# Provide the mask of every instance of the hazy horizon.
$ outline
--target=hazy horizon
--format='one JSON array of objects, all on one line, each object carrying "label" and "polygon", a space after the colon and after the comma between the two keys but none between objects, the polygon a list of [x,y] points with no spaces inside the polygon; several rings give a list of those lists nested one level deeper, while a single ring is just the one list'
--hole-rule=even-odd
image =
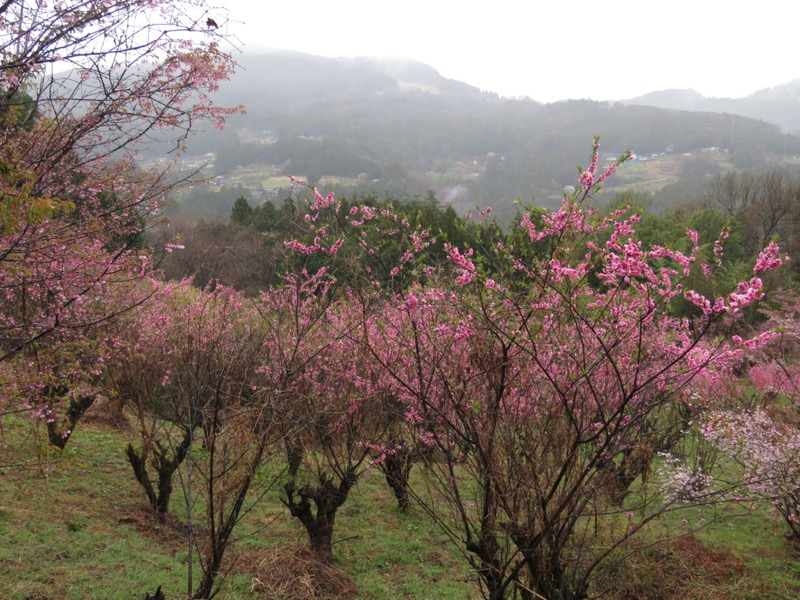
[{"label": "hazy horizon", "polygon": [[292,50],[328,57],[386,57],[409,58],[428,64],[442,75],[506,97],[527,97],[544,102],[578,98],[609,100],[631,98],[663,89],[692,89],[707,97],[738,98],[800,78],[794,58],[794,19],[787,18],[785,4],[772,0],[761,1],[756,12],[750,4],[735,4],[713,0],[703,3],[675,0],[668,5],[641,4],[601,5],[583,0],[565,4],[552,3],[532,11],[508,0],[475,7],[408,0],[402,4],[380,4],[351,0],[334,3],[306,0],[262,6],[239,0],[230,0],[220,12],[223,32],[236,38],[246,52],[270,49]]},{"label": "hazy horizon", "polygon": [[[525,98],[546,103],[585,98],[556,98],[544,101],[529,95],[505,95],[495,90],[483,88],[472,81],[452,78],[441,72],[435,64],[431,64],[414,58],[398,56],[365,55],[351,56],[330,56],[286,48],[250,47],[243,49],[242,56],[253,57],[274,54],[294,54],[305,55],[317,58],[326,58],[336,60],[352,60],[367,59],[381,61],[410,61],[425,65],[435,70],[444,78],[462,83],[489,93],[495,93],[502,97],[513,99],[518,98]],[[604,101],[627,100],[655,93],[675,91],[679,92],[688,91],[698,93],[705,99],[738,99],[750,96],[758,92],[782,86],[795,81],[800,81],[800,75],[765,86],[744,91],[736,96],[709,95],[699,89],[688,87],[663,87],[646,90],[633,96],[620,96],[604,98],[589,98],[593,100]]]}]

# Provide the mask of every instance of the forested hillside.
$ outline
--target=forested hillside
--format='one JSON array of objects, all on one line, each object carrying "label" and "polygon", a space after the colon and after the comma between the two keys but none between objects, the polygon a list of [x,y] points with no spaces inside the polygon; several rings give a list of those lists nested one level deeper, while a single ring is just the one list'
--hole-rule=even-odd
[{"label": "forested hillside", "polygon": [[707,98],[692,90],[666,90],[652,93],[625,101],[626,104],[634,104],[681,110],[735,114],[776,124],[786,133],[797,134],[800,130],[800,80],[796,79],[779,86],[756,91],[750,95],[742,98]]},{"label": "forested hillside", "polygon": [[[211,164],[208,175],[222,176],[227,185],[244,184],[263,200],[262,190],[285,186],[290,174],[344,194],[375,192],[407,197],[433,191],[442,201],[452,203],[461,215],[478,205],[491,204],[506,221],[513,218],[515,200],[556,208],[564,186],[575,185],[585,140],[603,134],[602,160],[612,159],[629,149],[642,159],[657,157],[661,170],[641,168],[622,181],[610,182],[616,186],[636,185],[653,192],[668,185],[732,169],[768,168],[779,164],[796,165],[800,149],[800,137],[784,134],[778,125],[729,113],[695,112],[616,103],[575,100],[544,104],[525,99],[508,100],[441,77],[431,67],[410,61],[381,62],[377,59],[328,59],[304,54],[274,54],[241,57],[242,68],[220,92],[220,100],[226,105],[247,104],[246,114],[233,118],[225,132],[200,134],[190,141],[191,164]],[[215,158],[201,157],[212,152]]]}]

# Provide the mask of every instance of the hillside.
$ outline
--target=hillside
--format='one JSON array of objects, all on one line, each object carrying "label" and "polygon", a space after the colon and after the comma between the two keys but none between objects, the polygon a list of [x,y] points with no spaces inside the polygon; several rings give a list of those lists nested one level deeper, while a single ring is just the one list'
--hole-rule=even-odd
[{"label": "hillside", "polygon": [[[290,173],[344,194],[387,193],[400,197],[425,194],[429,190],[462,212],[479,205],[493,204],[503,218],[513,217],[515,200],[552,206],[558,203],[564,186],[576,183],[576,165],[588,163],[592,136],[600,135],[604,161],[628,149],[661,165],[655,178],[651,167],[627,170],[619,185],[653,191],[686,178],[699,178],[727,169],[774,165],[800,154],[800,137],[784,134],[778,125],[729,113],[694,110],[698,97],[692,92],[653,94],[651,102],[682,104],[683,110],[638,104],[572,100],[548,104],[502,98],[441,76],[429,65],[402,59],[331,59],[295,53],[244,55],[240,71],[220,90],[219,101],[227,105],[244,104],[248,114],[232,119],[225,132],[204,132],[192,138],[185,165],[210,163],[204,174],[219,176],[217,184],[248,186],[257,198],[274,198],[274,188],[285,186]],[[763,103],[783,101],[764,98]]]},{"label": "hillside", "polygon": [[[187,533],[177,516],[160,522],[149,510],[125,459],[125,446],[136,438],[128,430],[110,426],[94,411],[64,451],[44,462],[36,453],[35,440],[27,440],[31,454],[11,480],[0,489],[0,526],[7,542],[0,547],[0,585],[5,600],[142,598],[160,586],[170,599],[184,598],[187,582]],[[303,530],[293,522],[274,493],[255,506],[250,529],[232,548],[221,597],[234,600],[334,598],[402,600],[430,598],[479,599],[474,572],[420,509],[404,515],[394,507],[391,494],[377,470],[364,480],[337,521],[337,558],[333,564],[322,563],[303,548]],[[797,591],[794,556],[775,527],[764,526],[763,515],[757,514],[742,521],[731,521],[712,534],[686,535],[665,546],[638,556],[635,563],[643,576],[636,578],[627,570],[622,590],[630,592],[664,589],[666,598],[731,598],[735,594],[789,598]],[[4,429],[8,441],[20,432],[17,424]],[[623,597],[618,588],[609,598]],[[179,501],[175,509],[183,516]]]},{"label": "hillside", "polygon": [[726,98],[708,98],[693,90],[666,90],[654,92],[635,98],[623,101],[624,104],[650,106],[660,108],[693,111],[735,114],[776,124],[785,132],[795,134],[800,133],[800,78],[782,85],[758,91],[745,97],[736,99]]}]

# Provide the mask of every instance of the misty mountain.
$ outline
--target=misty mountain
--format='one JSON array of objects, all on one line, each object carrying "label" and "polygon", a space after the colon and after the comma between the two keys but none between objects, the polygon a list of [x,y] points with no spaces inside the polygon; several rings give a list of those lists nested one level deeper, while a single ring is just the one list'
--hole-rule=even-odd
[{"label": "misty mountain", "polygon": [[419,92],[435,95],[488,99],[497,98],[496,94],[484,93],[472,86],[442,77],[435,69],[423,63],[409,59],[364,57],[352,58],[330,58],[289,51],[278,51],[262,54],[244,54],[239,58],[237,72],[222,88],[219,97],[220,101],[230,103],[241,101],[246,95],[250,106],[286,109],[316,103],[320,101],[344,100],[360,96],[412,93]]},{"label": "misty mountain", "polygon": [[[443,77],[433,67],[412,59],[367,57],[347,58],[330,58],[289,51],[277,51],[263,54],[244,54],[239,61],[240,67],[230,83],[224,85],[219,99],[224,103],[240,102],[247,95],[246,104],[257,111],[266,108],[283,110],[372,95],[403,95],[422,93],[454,99],[472,99],[487,102],[501,102],[501,98],[495,93],[483,91],[471,85]],[[655,91],[635,98],[619,101],[623,104],[687,111],[735,114],[776,124],[789,133],[800,133],[800,78],[782,85],[758,91],[739,99],[706,97],[692,89],[674,89]]]},{"label": "misty mountain", "polygon": [[783,131],[790,133],[800,133],[800,78],[782,85],[757,91],[750,95],[739,99],[723,98],[708,98],[693,90],[679,90],[675,89],[652,92],[636,98],[622,101],[624,104],[648,106],[666,109],[734,114],[761,120],[779,125]]},{"label": "misty mountain", "polygon": [[573,100],[544,104],[526,99],[509,99],[441,76],[434,68],[413,60],[376,58],[327,58],[292,52],[241,56],[241,69],[222,86],[217,99],[221,105],[244,104],[248,113],[232,118],[224,132],[208,131],[190,139],[190,155],[214,154],[213,172],[233,184],[259,189],[268,177],[303,176],[313,183],[336,181],[337,193],[390,193],[402,198],[432,192],[461,211],[491,203],[499,213],[514,214],[513,202],[519,199],[551,206],[558,203],[564,187],[576,183],[576,165],[590,163],[592,137],[600,134],[603,164],[629,149],[653,161],[625,170],[633,175],[613,179],[617,186],[632,186],[651,181],[638,189],[652,190],[684,178],[696,178],[699,186],[707,175],[733,168],[745,169],[773,164],[800,153],[800,138],[784,134],[778,125],[732,112],[743,107],[798,102],[788,91],[754,94],[749,105],[738,102],[712,111],[711,101],[690,90],[669,90],[624,103]]}]

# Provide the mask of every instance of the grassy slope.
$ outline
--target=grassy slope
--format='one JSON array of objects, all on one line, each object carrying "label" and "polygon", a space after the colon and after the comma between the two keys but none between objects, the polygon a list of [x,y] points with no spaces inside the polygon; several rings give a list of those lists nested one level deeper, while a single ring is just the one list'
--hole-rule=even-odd
[{"label": "grassy slope", "polygon": [[[36,440],[19,438],[19,428],[5,424],[1,446],[8,459],[10,448],[18,448],[13,462],[24,462],[24,467],[0,469],[0,598],[33,600],[142,598],[161,585],[169,598],[185,598],[187,586],[187,546],[184,535],[173,526],[156,522],[144,507],[144,498],[123,455],[125,446],[134,437],[106,426],[81,424],[61,455],[38,456]],[[336,568],[356,582],[359,598],[478,598],[477,590],[469,582],[469,567],[421,513],[403,514],[398,511],[377,470],[358,485],[337,517]],[[285,569],[295,577],[303,566],[293,554],[303,544],[305,533],[273,495],[258,505],[238,531],[244,536],[229,555],[238,558],[219,598],[232,599],[264,598],[264,594],[251,590],[259,580],[285,576]],[[277,552],[283,564],[271,567],[276,573],[264,572],[260,565],[269,553]],[[183,511],[181,493],[177,485],[171,507],[179,516]],[[200,571],[195,564],[195,579]]]},{"label": "grassy slope", "polygon": [[[142,598],[161,584],[171,599],[186,598],[188,564],[185,537],[178,529],[151,519],[123,454],[130,435],[104,425],[81,424],[62,455],[38,456],[34,438],[19,438],[20,427],[4,425],[1,464],[25,464],[0,470],[0,588],[3,599],[33,600]],[[258,505],[240,531],[244,535],[229,556],[238,558],[219,598],[240,599],[275,597],[279,588],[286,598],[296,598],[312,589],[358,588],[354,598],[377,599],[480,598],[466,562],[419,510],[405,516],[397,510],[377,471],[358,485],[337,518],[334,568],[314,579],[309,572],[322,569],[302,555],[303,531],[283,510],[275,494]],[[610,598],[800,598],[800,563],[797,551],[786,544],[781,527],[754,513],[751,518],[729,521],[707,529],[699,536],[639,555],[607,582]],[[181,515],[181,493],[177,489],[172,508]]]}]

